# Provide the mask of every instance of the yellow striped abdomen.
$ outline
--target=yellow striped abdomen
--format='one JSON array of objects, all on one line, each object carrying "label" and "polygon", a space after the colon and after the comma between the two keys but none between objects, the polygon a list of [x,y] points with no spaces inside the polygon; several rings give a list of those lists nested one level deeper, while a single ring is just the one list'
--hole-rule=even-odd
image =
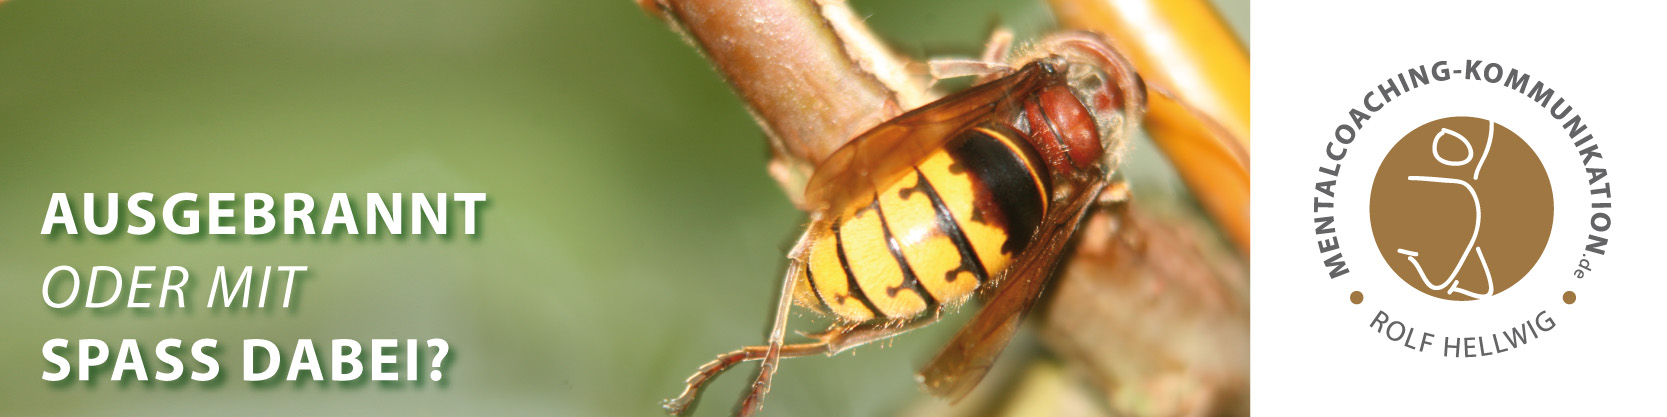
[{"label": "yellow striped abdomen", "polygon": [[855,322],[913,317],[943,306],[961,303],[977,289],[1001,275],[1016,254],[1024,249],[1048,206],[1049,183],[1044,163],[1017,132],[1000,128],[971,128],[946,144],[944,149],[918,162],[912,172],[876,192],[875,197],[834,213],[827,213],[811,225],[795,291],[796,303]]}]

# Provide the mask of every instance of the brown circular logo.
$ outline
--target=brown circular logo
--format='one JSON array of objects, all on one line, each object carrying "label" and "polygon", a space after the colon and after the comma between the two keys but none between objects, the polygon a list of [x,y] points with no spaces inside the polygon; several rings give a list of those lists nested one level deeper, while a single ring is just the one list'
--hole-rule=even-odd
[{"label": "brown circular logo", "polygon": [[1553,213],[1552,189],[1543,165],[1528,144],[1509,129],[1488,120],[1471,117],[1450,117],[1429,122],[1409,132],[1390,149],[1375,177],[1370,196],[1370,222],[1380,253],[1400,278],[1423,293],[1446,300],[1475,300],[1502,293],[1518,282],[1536,264],[1549,240]]}]

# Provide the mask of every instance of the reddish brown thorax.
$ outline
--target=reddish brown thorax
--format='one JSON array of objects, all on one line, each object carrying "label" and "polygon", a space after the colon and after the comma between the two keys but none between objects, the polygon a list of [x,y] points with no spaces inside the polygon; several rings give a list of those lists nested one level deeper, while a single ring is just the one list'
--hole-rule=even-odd
[{"label": "reddish brown thorax", "polygon": [[1093,167],[1102,157],[1105,152],[1094,117],[1067,85],[1060,84],[1046,87],[1024,104],[1026,117],[1034,144],[1053,169],[1066,172]]}]

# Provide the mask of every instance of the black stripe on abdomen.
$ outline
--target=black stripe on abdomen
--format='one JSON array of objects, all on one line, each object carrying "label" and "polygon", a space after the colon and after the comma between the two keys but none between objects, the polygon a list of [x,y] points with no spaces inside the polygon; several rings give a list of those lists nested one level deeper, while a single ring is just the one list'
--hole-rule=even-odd
[{"label": "black stripe on abdomen", "polygon": [[945,278],[946,282],[954,282],[958,272],[964,270],[973,273],[981,286],[988,281],[988,274],[976,252],[961,229],[959,224],[930,181],[916,168],[918,183],[917,187],[923,191],[932,203],[939,227],[949,238],[956,247],[961,257],[962,265],[959,269],[949,271]]},{"label": "black stripe on abdomen", "polygon": [[895,297],[900,290],[908,289],[918,293],[924,301],[926,311],[931,311],[937,306],[938,302],[933,295],[922,287],[912,267],[906,260],[887,220],[877,197],[869,208],[874,210],[880,222],[884,239],[888,249],[898,264],[903,276],[903,280],[899,285],[887,288],[888,296]]},{"label": "black stripe on abdomen", "polygon": [[843,222],[843,219],[836,219],[830,226],[835,239],[838,260],[847,279],[847,292],[849,296],[857,299],[865,308],[869,310],[874,318],[879,318],[887,316],[875,306],[862,289],[851,269],[847,258],[842,237],[838,226]]},{"label": "black stripe on abdomen", "polygon": [[[1044,215],[1044,197],[1049,190],[1038,189],[1038,182],[1046,187],[1049,182],[1046,168],[1029,164],[1025,161],[1042,161],[1032,149],[1012,132],[998,137],[983,129],[969,129],[950,143],[947,150],[955,161],[954,167],[968,174],[974,180],[975,208],[984,219],[972,219],[989,224],[992,216],[1008,231],[1008,239],[1001,248],[1004,253],[1015,254],[1026,247]],[[1015,149],[1028,154],[1024,155],[1016,154]],[[1016,145],[1011,147],[1004,143]]]},{"label": "black stripe on abdomen", "polygon": [[822,305],[825,310],[829,312],[835,312],[834,308],[821,293],[820,289],[816,283],[814,272],[809,262],[803,262],[802,267],[811,292]]}]

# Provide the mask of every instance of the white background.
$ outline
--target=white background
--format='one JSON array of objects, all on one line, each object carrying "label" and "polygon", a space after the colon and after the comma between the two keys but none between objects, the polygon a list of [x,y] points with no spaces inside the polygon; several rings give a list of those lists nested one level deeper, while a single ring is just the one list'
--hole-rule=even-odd
[{"label": "white background", "polygon": [[[1663,146],[1667,76],[1662,57],[1667,26],[1656,3],[1532,2],[1399,2],[1387,3],[1260,1],[1252,7],[1253,167],[1252,408],[1259,415],[1359,415],[1505,413],[1662,415],[1667,379],[1667,330],[1661,324],[1667,293],[1660,261],[1666,255],[1663,195],[1667,193]],[[1552,180],[1557,207],[1551,242],[1534,270],[1517,286],[1486,302],[1446,302],[1419,294],[1392,274],[1371,240],[1366,207],[1371,175],[1393,142],[1418,125],[1447,116],[1482,116],[1512,129],[1533,146]],[[1311,207],[1327,143],[1368,91],[1406,69],[1445,60],[1458,72],[1468,58],[1525,70],[1569,100],[1597,138],[1615,192],[1609,253],[1597,259],[1597,271],[1580,281],[1569,277],[1585,239],[1589,202],[1577,151],[1544,109],[1501,85],[1457,79],[1406,92],[1367,120],[1344,163],[1344,187],[1336,188],[1339,235],[1352,273],[1330,280],[1317,248]],[[1411,325],[1439,336],[1486,336],[1549,310],[1558,327],[1516,350],[1486,358],[1443,358],[1440,351],[1415,353],[1375,332],[1367,324],[1380,309]],[[1565,289],[1579,294],[1574,306],[1557,300]],[[1367,294],[1361,306],[1348,303],[1352,290]],[[1449,315],[1468,317],[1469,325],[1441,321]]]}]

